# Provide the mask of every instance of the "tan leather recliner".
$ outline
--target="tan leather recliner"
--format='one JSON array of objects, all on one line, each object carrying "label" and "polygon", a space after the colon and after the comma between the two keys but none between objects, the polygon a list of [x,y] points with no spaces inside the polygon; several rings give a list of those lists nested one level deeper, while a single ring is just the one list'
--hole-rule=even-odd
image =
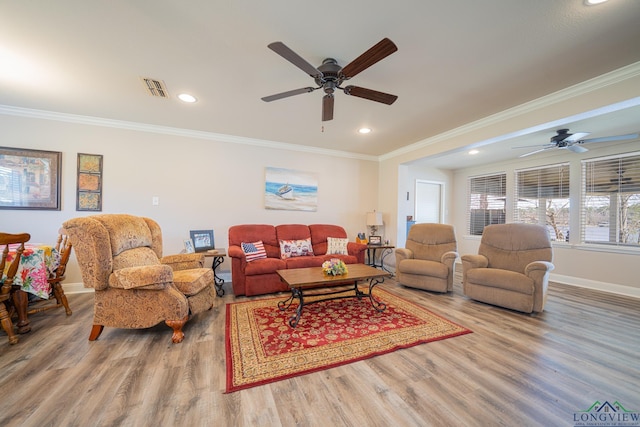
[{"label": "tan leather recliner", "polygon": [[543,311],[547,295],[549,273],[555,267],[552,263],[553,253],[547,229],[542,225],[512,223],[489,225],[484,228],[477,255],[462,255],[463,275],[463,291],[466,296],[475,300],[527,313]]},{"label": "tan leather recliner", "polygon": [[453,281],[455,262],[458,256],[454,227],[446,224],[428,223],[420,223],[412,226],[407,237],[405,248],[397,248],[395,252],[396,260],[396,281],[403,285],[421,289],[446,293],[453,290]]},{"label": "tan leather recliner", "polygon": [[122,214],[105,214],[67,220],[63,225],[75,249],[85,287],[95,288],[94,325],[88,340],[96,340],[105,326],[120,328],[148,328],[163,321],[173,329],[172,341],[179,344],[185,336],[181,329],[190,316],[212,308],[215,295],[213,269],[204,268],[204,254],[182,254],[162,257],[162,236],[160,226],[153,219]]}]

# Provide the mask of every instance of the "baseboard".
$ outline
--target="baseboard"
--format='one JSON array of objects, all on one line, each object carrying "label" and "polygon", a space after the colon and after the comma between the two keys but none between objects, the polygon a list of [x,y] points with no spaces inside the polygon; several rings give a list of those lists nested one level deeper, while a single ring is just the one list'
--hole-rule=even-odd
[{"label": "baseboard", "polygon": [[554,274],[550,274],[550,281],[567,285],[591,289],[597,290],[610,293],[633,297],[640,298],[640,288],[591,280],[582,278]]}]

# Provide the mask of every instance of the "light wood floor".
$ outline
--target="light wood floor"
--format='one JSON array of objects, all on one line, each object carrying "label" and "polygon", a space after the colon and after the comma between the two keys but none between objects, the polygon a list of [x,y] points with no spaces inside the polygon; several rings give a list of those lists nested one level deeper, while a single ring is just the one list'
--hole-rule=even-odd
[{"label": "light wood floor", "polygon": [[225,284],[226,296],[217,299],[215,308],[192,319],[185,328],[186,337],[182,344],[171,344],[169,328],[162,324],[148,330],[122,330],[106,328],[98,341],[87,341],[92,322],[92,294],[68,295],[74,314],[67,318],[62,309],[31,316],[33,331],[21,337],[19,344],[9,347],[4,332],[0,332],[0,426],[397,426],[573,426],[573,413],[588,409],[595,401],[619,401],[629,410],[640,411],[640,300],[555,284],[551,284],[546,312],[533,317],[471,301],[462,295],[459,279],[453,294],[442,295],[401,287],[389,280],[383,287],[475,331],[471,334],[409,348],[348,365],[226,395],[224,337],[225,303],[237,301]]}]

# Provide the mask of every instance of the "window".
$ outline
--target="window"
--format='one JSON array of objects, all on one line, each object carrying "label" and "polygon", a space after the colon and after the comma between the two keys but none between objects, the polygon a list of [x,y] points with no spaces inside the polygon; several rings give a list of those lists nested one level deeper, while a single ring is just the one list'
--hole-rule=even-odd
[{"label": "window", "polygon": [[486,225],[495,224],[505,224],[506,198],[506,173],[499,174],[477,177],[470,177],[468,181],[468,210],[469,216],[467,221],[469,234],[474,235],[481,235],[483,230]]},{"label": "window", "polygon": [[570,206],[569,189],[569,164],[561,164],[531,169],[516,171],[516,186],[514,214],[514,222],[546,225],[549,231],[551,240],[562,241],[568,241],[569,235],[569,210]]},{"label": "window", "polygon": [[608,244],[612,245],[640,247],[640,153],[629,154],[596,159],[584,160],[582,164],[583,173],[582,218],[582,241],[588,243]]}]

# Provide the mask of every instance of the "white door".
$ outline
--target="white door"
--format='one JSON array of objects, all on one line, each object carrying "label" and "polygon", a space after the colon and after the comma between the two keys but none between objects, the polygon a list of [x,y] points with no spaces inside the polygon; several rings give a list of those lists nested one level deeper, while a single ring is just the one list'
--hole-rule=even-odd
[{"label": "white door", "polygon": [[418,223],[441,223],[444,203],[443,197],[444,193],[444,183],[431,181],[420,180],[416,180],[415,215],[415,221]]}]

